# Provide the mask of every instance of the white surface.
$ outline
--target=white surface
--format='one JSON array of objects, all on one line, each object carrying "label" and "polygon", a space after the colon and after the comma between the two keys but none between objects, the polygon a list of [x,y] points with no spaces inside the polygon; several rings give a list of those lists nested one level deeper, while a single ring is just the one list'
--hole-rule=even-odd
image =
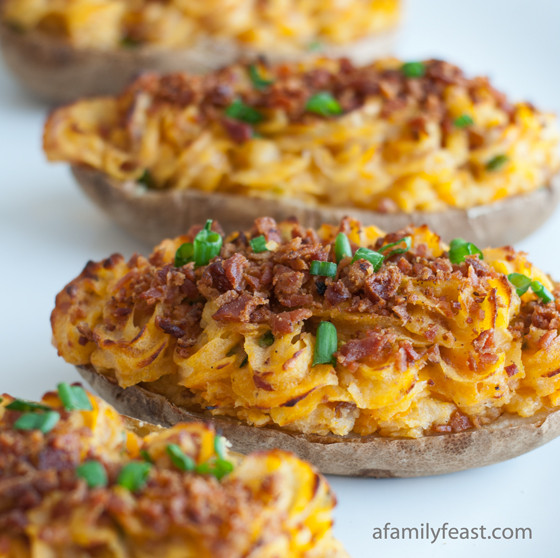
[{"label": "white surface", "polygon": [[[58,381],[77,379],[72,367],[60,360],[50,344],[49,315],[57,292],[80,271],[88,259],[98,259],[118,250],[128,255],[142,247],[111,224],[77,191],[64,165],[52,166],[46,163],[39,146],[45,109],[19,89],[0,67],[0,155],[2,183],[0,214],[2,324],[0,328],[0,348],[3,359],[0,390],[29,398],[38,397]],[[560,492],[557,480],[560,463],[560,439],[538,450],[511,461],[483,469],[434,478],[402,480],[330,479],[340,501],[336,515],[336,532],[354,558],[383,557],[522,557],[533,555],[545,558],[558,556],[557,502]],[[487,74],[514,99],[526,98],[540,107],[560,112],[560,69],[556,58],[560,50],[560,1],[548,0],[409,0],[407,20],[402,32],[399,54],[408,60],[437,55],[464,66],[471,73]],[[397,527],[420,527],[423,522],[437,528],[447,521],[452,527],[530,527],[533,537],[530,541],[404,541],[374,541],[372,531],[388,522]],[[557,243],[560,236],[560,213],[555,219],[521,245],[538,265],[560,279],[560,262]]]}]

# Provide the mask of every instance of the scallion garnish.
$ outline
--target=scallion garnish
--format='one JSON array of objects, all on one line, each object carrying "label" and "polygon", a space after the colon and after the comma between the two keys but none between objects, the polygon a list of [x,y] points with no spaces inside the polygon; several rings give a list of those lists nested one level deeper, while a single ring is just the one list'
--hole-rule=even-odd
[{"label": "scallion garnish", "polygon": [[154,182],[150,172],[146,169],[141,176],[137,180],[137,182],[144,185],[149,188],[153,187],[154,186]]},{"label": "scallion garnish", "polygon": [[49,410],[48,411],[32,412],[28,412],[21,415],[14,423],[14,428],[20,430],[38,430],[45,434],[51,431],[56,425],[60,419],[60,415],[57,411]]},{"label": "scallion garnish", "polygon": [[122,468],[117,479],[117,484],[125,488],[131,492],[135,492],[141,489],[145,485],[152,466],[149,462],[131,461]]},{"label": "scallion garnish", "polygon": [[508,162],[509,158],[507,155],[501,154],[496,156],[489,160],[486,164],[486,169],[490,171],[494,171],[498,170],[502,167]]},{"label": "scallion garnish", "polygon": [[246,104],[241,99],[237,99],[233,101],[231,105],[226,108],[225,113],[230,118],[251,124],[258,124],[264,120],[264,116],[258,111],[252,107]]},{"label": "scallion garnish", "polygon": [[210,260],[219,255],[222,245],[222,237],[218,233],[211,230],[212,220],[207,220],[205,227],[196,236],[194,240],[194,248],[193,252],[195,265],[198,267],[209,264]]},{"label": "scallion garnish", "polygon": [[222,436],[219,435],[215,435],[214,440],[214,449],[217,456],[221,459],[225,459],[226,447],[226,439]]},{"label": "scallion garnish", "polygon": [[312,366],[320,364],[334,364],[333,354],[337,351],[337,334],[336,327],[331,322],[323,321],[319,325],[317,331],[313,362]]},{"label": "scallion garnish", "polygon": [[340,232],[335,239],[335,255],[337,263],[341,263],[339,262],[346,257],[352,257],[352,251],[351,247],[350,242],[346,234]]},{"label": "scallion garnish", "polygon": [[264,235],[260,235],[260,236],[254,238],[250,240],[250,244],[254,253],[261,253],[267,251],[268,251],[268,249],[266,245],[266,239]]},{"label": "scallion garnish", "polygon": [[453,123],[455,127],[460,128],[465,128],[474,124],[474,121],[470,115],[466,114],[462,114],[462,115],[456,118]]},{"label": "scallion garnish", "polygon": [[[385,252],[391,248],[395,249],[384,255],[385,258],[389,258],[395,255],[402,254],[408,252],[411,248],[411,244],[412,240],[411,236],[406,236],[396,242],[383,246],[380,250],[381,253]],[[395,248],[403,243],[405,244],[405,248]]]},{"label": "scallion garnish", "polygon": [[42,404],[23,400],[19,399],[16,399],[4,407],[8,410],[22,412],[37,411],[50,411],[52,408]]},{"label": "scallion garnish", "polygon": [[321,115],[326,117],[339,115],[343,112],[340,104],[333,96],[330,92],[324,91],[313,95],[308,99],[305,108],[306,111]]},{"label": "scallion garnish", "polygon": [[271,331],[267,331],[259,340],[258,342],[259,346],[265,348],[265,347],[269,347],[274,343],[275,339],[275,338]]},{"label": "scallion garnish", "polygon": [[259,71],[259,68],[255,65],[250,65],[248,69],[250,78],[253,85],[257,90],[261,90],[265,89],[274,83],[274,80],[268,80],[262,77]]},{"label": "scallion garnish", "polygon": [[312,52],[318,51],[322,49],[323,48],[323,44],[320,40],[315,40],[308,44],[307,49]]},{"label": "scallion garnish", "polygon": [[520,297],[527,292],[532,282],[530,278],[523,274],[517,273],[512,273],[508,275],[508,279],[516,288],[517,293]]},{"label": "scallion garnish", "polygon": [[175,267],[181,267],[194,260],[194,247],[193,243],[183,243],[177,250],[175,255],[175,259],[174,263]]},{"label": "scallion garnish", "polygon": [[91,411],[93,408],[90,400],[84,389],[80,386],[72,386],[67,383],[59,383],[57,387],[59,397],[64,407],[68,411],[78,410]]},{"label": "scallion garnish", "polygon": [[541,299],[545,304],[555,300],[552,294],[540,281],[532,279],[523,274],[517,273],[512,273],[508,275],[508,279],[516,288],[518,296],[522,296],[531,288],[535,295]]},{"label": "scallion garnish", "polygon": [[355,253],[353,257],[352,262],[353,263],[361,259],[368,261],[372,264],[375,272],[379,271],[383,263],[384,259],[383,255],[375,251],[362,247],[360,247]]},{"label": "scallion garnish", "polygon": [[219,481],[226,475],[232,472],[234,468],[233,464],[229,461],[224,459],[219,458],[213,463],[203,463],[196,466],[195,471],[200,474],[209,474],[215,476]]},{"label": "scallion garnish", "polygon": [[153,461],[148,451],[144,449],[143,449],[139,451],[139,453],[143,460],[149,463],[153,463]]},{"label": "scallion garnish", "polygon": [[449,258],[452,263],[457,264],[464,262],[466,256],[478,254],[480,260],[484,259],[482,251],[478,247],[472,243],[459,238],[457,238],[451,241],[449,253]]},{"label": "scallion garnish", "polygon": [[419,78],[424,76],[426,72],[426,67],[424,63],[420,62],[407,62],[402,65],[401,70],[404,75],[409,78]]},{"label": "scallion garnish", "polygon": [[108,482],[107,472],[104,467],[99,461],[92,460],[83,463],[76,468],[76,473],[78,477],[84,479],[89,488],[103,487],[107,486]]},{"label": "scallion garnish", "polygon": [[310,274],[312,275],[330,277],[335,277],[337,272],[337,264],[332,262],[313,260],[310,265]]},{"label": "scallion garnish", "polygon": [[187,456],[177,444],[170,444],[166,446],[166,451],[172,462],[177,468],[183,471],[194,471],[196,467],[195,461],[191,457]]}]

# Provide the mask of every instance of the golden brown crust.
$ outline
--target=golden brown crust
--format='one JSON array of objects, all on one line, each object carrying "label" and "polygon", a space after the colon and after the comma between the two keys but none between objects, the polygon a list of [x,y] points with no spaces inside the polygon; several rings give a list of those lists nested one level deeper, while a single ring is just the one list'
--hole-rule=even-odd
[{"label": "golden brown crust", "polygon": [[515,457],[539,447],[560,435],[560,410],[547,414],[542,413],[526,419],[505,414],[492,424],[477,429],[452,434],[448,433],[413,439],[388,438],[379,436],[358,437],[354,436],[322,436],[298,434],[265,427],[255,428],[229,418],[220,418],[188,411],[174,405],[163,397],[140,386],[135,386],[122,390],[111,377],[100,374],[90,366],[77,366],[79,373],[92,387],[121,412],[154,423],[169,426],[180,421],[209,420],[231,441],[235,450],[246,453],[259,449],[279,447],[293,452],[312,463],[324,474],[343,475],[366,477],[414,477],[449,473],[493,464]]},{"label": "golden brown crust", "polygon": [[[0,21],[0,44],[5,63],[22,84],[34,94],[52,103],[65,103],[84,96],[114,94],[119,92],[143,71],[151,70],[163,73],[183,71],[193,74],[207,73],[245,58],[254,58],[258,52],[226,39],[205,39],[188,49],[168,49],[151,46],[113,50],[77,49],[63,41],[36,31],[24,32],[18,31]],[[315,57],[319,55],[347,57],[357,63],[362,64],[391,53],[396,32],[388,32],[344,45],[325,45],[320,50],[299,52],[298,58]],[[290,56],[279,56],[272,52],[265,52],[266,56],[273,62],[289,60]]]},{"label": "golden brown crust", "polygon": [[554,177],[549,185],[528,194],[515,196],[488,205],[465,209],[450,209],[442,212],[384,213],[353,208],[343,208],[320,206],[312,206],[297,200],[277,200],[252,198],[249,204],[246,197],[224,194],[207,194],[197,190],[149,191],[134,181],[120,182],[99,171],[78,165],[72,165],[72,172],[78,183],[90,199],[125,230],[150,246],[165,238],[174,237],[185,233],[190,226],[200,221],[200,215],[210,216],[220,222],[226,231],[247,229],[252,225],[255,215],[268,215],[279,221],[294,217],[307,226],[316,228],[322,223],[336,224],[345,216],[350,214],[365,225],[373,224],[388,231],[402,228],[411,223],[419,225],[426,224],[446,241],[461,236],[481,246],[514,244],[538,229],[553,213],[560,200],[560,178]]}]

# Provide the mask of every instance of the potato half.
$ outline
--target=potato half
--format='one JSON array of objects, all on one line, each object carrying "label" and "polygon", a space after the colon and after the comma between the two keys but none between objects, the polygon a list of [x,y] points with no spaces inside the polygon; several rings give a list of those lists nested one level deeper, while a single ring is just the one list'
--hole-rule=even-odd
[{"label": "potato half", "polygon": [[560,200],[560,177],[554,177],[548,185],[529,193],[517,195],[489,204],[466,209],[449,209],[441,212],[383,213],[346,207],[313,206],[297,200],[276,200],[215,193],[210,194],[196,190],[150,191],[135,181],[119,181],[100,171],[81,165],[72,165],[72,174],[85,194],[117,224],[130,234],[148,245],[154,245],[163,238],[178,236],[199,220],[199,215],[213,215],[229,231],[245,229],[251,225],[256,214],[269,215],[279,221],[294,218],[312,227],[325,223],[335,224],[348,215],[354,216],[366,225],[375,225],[384,229],[401,228],[411,223],[418,225],[426,224],[447,241],[457,237],[467,238],[482,246],[515,244],[535,231],[553,215]]},{"label": "potato half", "polygon": [[468,78],[460,68],[441,60],[407,63],[388,58],[361,67],[343,59],[325,59],[278,65],[238,64],[204,76],[145,74],[118,96],[84,99],[52,111],[45,125],[43,147],[49,160],[69,163],[84,191],[113,219],[131,233],[152,244],[185,231],[202,213],[216,217],[228,231],[249,227],[255,215],[269,215],[279,220],[295,217],[309,226],[338,222],[343,215],[356,215],[362,222],[390,229],[426,222],[446,240],[460,236],[484,246],[511,244],[531,233],[551,215],[559,200],[556,176],[560,168],[558,152],[560,136],[555,115],[540,111],[529,103],[512,103],[483,77]]},{"label": "potato half", "polygon": [[457,239],[448,247],[427,226],[410,227],[388,234],[350,219],[314,230],[264,217],[256,220],[253,229],[224,236],[219,225],[210,221],[177,238],[163,241],[148,258],[136,255],[127,261],[117,253],[100,262],[92,262],[58,294],[52,315],[53,341],[63,359],[76,366],[85,379],[124,413],[167,426],[181,420],[210,419],[228,434],[238,452],[277,445],[296,452],[326,473],[362,476],[412,476],[444,473],[494,463],[531,450],[559,434],[560,372],[560,287],[528,261],[525,254],[510,247],[480,250],[474,244]]}]

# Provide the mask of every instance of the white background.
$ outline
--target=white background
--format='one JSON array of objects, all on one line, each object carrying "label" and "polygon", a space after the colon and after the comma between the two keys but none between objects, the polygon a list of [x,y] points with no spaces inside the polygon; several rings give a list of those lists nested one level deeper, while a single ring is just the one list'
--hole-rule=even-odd
[{"label": "white background", "polygon": [[[60,381],[76,381],[74,369],[58,358],[50,343],[49,315],[57,292],[82,269],[88,259],[98,260],[116,251],[129,255],[144,248],[116,228],[77,191],[64,165],[47,165],[41,151],[41,131],[46,109],[18,88],[0,65],[0,262],[0,353],[2,357],[0,391],[34,399]],[[335,531],[354,558],[381,557],[524,557],[533,555],[545,558],[560,556],[558,517],[560,462],[560,439],[527,455],[490,467],[435,478],[392,480],[330,478],[339,500]],[[528,99],[541,108],[560,112],[560,1],[552,0],[409,0],[406,21],[400,36],[399,55],[410,60],[433,56],[445,58],[464,67],[471,74],[486,74],[513,99]],[[419,527],[422,523],[437,527],[446,522],[455,527],[531,527],[533,539],[529,541],[393,541],[374,541],[372,531],[388,522],[393,526]],[[560,212],[550,222],[520,245],[540,267],[560,278],[558,244],[560,237]]]}]

